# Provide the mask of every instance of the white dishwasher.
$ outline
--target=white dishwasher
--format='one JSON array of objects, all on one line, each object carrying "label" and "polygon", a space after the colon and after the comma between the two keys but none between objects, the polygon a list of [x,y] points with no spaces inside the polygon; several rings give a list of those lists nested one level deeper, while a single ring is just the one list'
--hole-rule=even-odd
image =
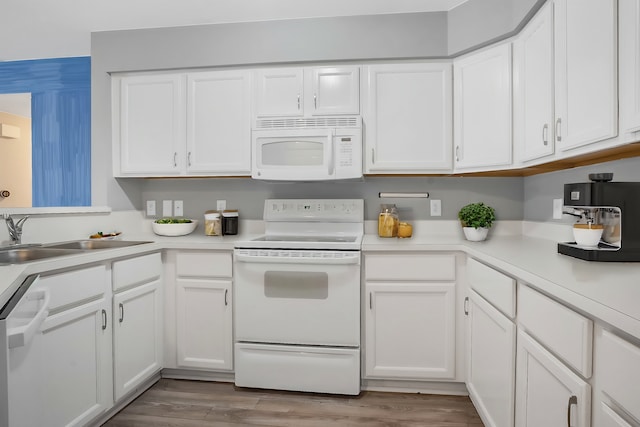
[{"label": "white dishwasher", "polygon": [[40,360],[42,353],[42,340],[38,339],[40,335],[40,327],[48,315],[49,301],[49,290],[35,287],[40,277],[34,275],[27,278],[22,284],[14,295],[0,311],[0,343],[2,347],[0,354],[0,426],[21,427],[44,425],[40,411],[42,407]]}]

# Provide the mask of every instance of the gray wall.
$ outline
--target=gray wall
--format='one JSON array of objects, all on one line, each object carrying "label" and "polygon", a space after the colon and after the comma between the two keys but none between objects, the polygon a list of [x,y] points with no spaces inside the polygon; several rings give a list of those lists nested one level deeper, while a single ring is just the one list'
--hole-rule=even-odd
[{"label": "gray wall", "polygon": [[565,183],[588,182],[588,174],[600,172],[614,172],[614,181],[640,181],[640,158],[626,159],[554,172],[532,176],[524,179],[524,219],[532,221],[552,221],[562,223],[574,223],[576,219],[566,215],[562,220],[552,220],[552,199],[563,198],[563,187]]},{"label": "gray wall", "polygon": [[[199,201],[208,194],[209,187],[221,188],[224,192],[238,191],[247,201],[238,202],[239,207],[274,195],[292,197],[299,193],[276,184],[255,183],[249,180],[208,180],[196,185],[197,181],[112,179],[112,148],[110,72],[285,63],[347,61],[380,59],[443,58],[456,51],[483,44],[501,32],[512,30],[518,17],[522,17],[535,0],[471,0],[449,13],[425,13],[340,17],[196,26],[92,33],[92,205],[109,205],[115,210],[142,209],[144,200],[151,196],[164,197],[161,192],[195,191],[190,198],[184,197],[188,214],[190,203],[198,213],[211,206],[198,206]],[[522,180],[513,179],[425,178],[425,182],[437,183],[442,192],[437,198],[443,199],[443,218],[453,218],[457,206],[469,199],[494,199],[506,219],[522,219],[521,195],[514,189],[521,188]],[[385,186],[398,187],[403,191],[408,191],[402,178],[367,179],[361,187],[326,184],[301,184],[305,192],[319,192],[330,198],[349,190],[354,197],[364,197],[368,200]],[[503,187],[509,189],[504,199],[495,190]],[[457,36],[452,44],[448,39],[454,32]]]},{"label": "gray wall", "polygon": [[[521,220],[523,216],[523,178],[457,177],[418,177],[396,178],[368,177],[360,181],[344,181],[329,183],[278,183],[239,178],[145,180],[141,201],[156,200],[158,208],[162,206],[162,200],[183,200],[185,217],[201,218],[205,210],[216,209],[216,200],[222,199],[227,201],[227,207],[239,209],[243,219],[261,219],[265,199],[272,198],[361,198],[365,199],[365,219],[377,219],[380,203],[395,203],[399,209],[401,218],[409,221],[431,219],[456,219],[458,210],[467,203],[482,201],[495,208],[499,220]],[[430,217],[429,199],[381,199],[377,196],[379,192],[428,192],[431,199],[438,199],[442,201],[442,217]],[[157,209],[158,216],[162,215],[161,209]]]},{"label": "gray wall", "polygon": [[471,0],[462,4],[448,13],[448,55],[457,55],[491,43],[515,34],[542,5],[546,0],[487,0],[475,1]]}]

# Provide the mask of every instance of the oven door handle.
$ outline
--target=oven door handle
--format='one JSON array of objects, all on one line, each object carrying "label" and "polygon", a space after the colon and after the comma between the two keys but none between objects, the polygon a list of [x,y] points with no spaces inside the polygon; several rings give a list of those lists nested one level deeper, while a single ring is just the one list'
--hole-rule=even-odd
[{"label": "oven door handle", "polygon": [[240,262],[251,263],[285,264],[303,264],[326,265],[345,265],[360,264],[360,254],[347,257],[339,258],[327,258],[319,257],[315,258],[311,257],[288,257],[266,256],[248,255],[236,253],[234,256],[236,261]]}]

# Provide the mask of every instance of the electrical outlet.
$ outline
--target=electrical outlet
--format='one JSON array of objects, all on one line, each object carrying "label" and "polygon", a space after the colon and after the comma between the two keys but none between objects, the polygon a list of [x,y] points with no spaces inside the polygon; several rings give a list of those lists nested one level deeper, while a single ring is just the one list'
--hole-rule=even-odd
[{"label": "electrical outlet", "polygon": [[173,206],[172,200],[163,200],[163,211],[162,216],[165,217],[171,217],[172,215],[172,204]]},{"label": "electrical outlet", "polygon": [[553,199],[553,219],[562,219],[563,211],[563,199]]},{"label": "electrical outlet", "polygon": [[180,217],[184,216],[183,207],[183,201],[181,200],[177,200],[175,201],[174,202],[174,206],[173,210],[174,216],[179,217]]},{"label": "electrical outlet", "polygon": [[430,215],[433,216],[440,216],[442,215],[441,206],[441,200],[433,199],[435,200],[430,200]]},{"label": "electrical outlet", "polygon": [[146,216],[149,217],[154,217],[156,214],[156,201],[154,200],[148,200],[146,203]]},{"label": "electrical outlet", "polygon": [[219,211],[225,210],[226,208],[226,200],[217,200],[217,205],[216,209]]}]

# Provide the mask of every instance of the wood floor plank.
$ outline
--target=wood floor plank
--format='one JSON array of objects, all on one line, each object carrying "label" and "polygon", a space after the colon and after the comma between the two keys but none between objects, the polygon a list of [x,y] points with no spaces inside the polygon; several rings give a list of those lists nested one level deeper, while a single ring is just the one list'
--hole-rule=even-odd
[{"label": "wood floor plank", "polygon": [[482,422],[468,397],[401,393],[363,392],[358,396],[347,396],[268,390],[239,388],[230,383],[162,379],[104,425],[108,427],[145,427],[149,426],[176,427],[214,426],[219,427],[365,427],[483,427]]}]

